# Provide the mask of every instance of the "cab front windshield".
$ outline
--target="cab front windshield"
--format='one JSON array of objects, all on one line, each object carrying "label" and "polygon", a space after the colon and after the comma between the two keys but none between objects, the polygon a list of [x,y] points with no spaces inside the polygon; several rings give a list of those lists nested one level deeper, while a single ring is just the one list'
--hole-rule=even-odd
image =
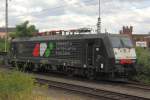
[{"label": "cab front windshield", "polygon": [[110,38],[112,45],[113,48],[129,48],[133,47],[133,45],[131,39],[127,37],[110,37]]}]

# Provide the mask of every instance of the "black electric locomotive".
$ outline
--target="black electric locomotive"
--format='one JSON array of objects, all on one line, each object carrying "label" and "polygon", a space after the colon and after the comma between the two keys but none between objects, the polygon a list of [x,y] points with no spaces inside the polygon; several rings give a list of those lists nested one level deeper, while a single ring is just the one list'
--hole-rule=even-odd
[{"label": "black electric locomotive", "polygon": [[43,36],[27,38],[17,38],[12,40],[11,45],[11,53],[10,62],[13,66],[17,66],[22,69],[25,65],[27,70],[48,70],[66,73],[66,74],[71,75],[83,75],[91,79],[94,78],[123,79],[129,78],[135,71],[134,65],[136,62],[136,54],[131,40],[128,36],[124,35],[100,34],[74,34],[70,35],[61,35]]}]

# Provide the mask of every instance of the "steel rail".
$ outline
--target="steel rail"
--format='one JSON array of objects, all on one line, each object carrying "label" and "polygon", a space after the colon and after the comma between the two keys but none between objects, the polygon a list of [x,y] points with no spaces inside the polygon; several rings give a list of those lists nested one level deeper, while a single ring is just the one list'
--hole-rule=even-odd
[{"label": "steel rail", "polygon": [[150,99],[142,97],[135,96],[126,94],[119,93],[110,91],[104,90],[93,88],[88,87],[84,86],[76,85],[67,83],[54,81],[52,80],[48,80],[42,79],[37,77],[36,79],[38,83],[42,84],[46,84],[51,87],[54,87],[63,89],[72,91],[86,94],[93,96],[95,96],[99,98],[104,98],[110,100],[150,100]]}]

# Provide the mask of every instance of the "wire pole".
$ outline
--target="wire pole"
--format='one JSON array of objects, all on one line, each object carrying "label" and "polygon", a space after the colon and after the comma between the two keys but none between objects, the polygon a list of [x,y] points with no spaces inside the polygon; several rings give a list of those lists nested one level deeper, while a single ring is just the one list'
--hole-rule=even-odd
[{"label": "wire pole", "polygon": [[7,52],[7,47],[8,35],[8,0],[6,0],[5,5],[6,9],[5,7],[5,34],[6,32],[5,41],[5,52]]},{"label": "wire pole", "polygon": [[99,15],[97,25],[97,33],[101,33],[101,11],[100,0],[99,1]]}]

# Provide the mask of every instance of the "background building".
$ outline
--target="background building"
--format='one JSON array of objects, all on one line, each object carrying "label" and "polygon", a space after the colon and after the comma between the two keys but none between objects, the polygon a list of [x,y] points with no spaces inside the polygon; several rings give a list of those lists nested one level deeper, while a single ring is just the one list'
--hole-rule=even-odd
[{"label": "background building", "polygon": [[144,45],[146,44],[146,48],[147,47],[150,47],[150,34],[133,34],[133,26],[127,27],[129,26],[123,26],[122,30],[120,30],[120,34],[125,34],[129,35],[132,39],[135,45],[138,46],[145,47]]},{"label": "background building", "polygon": [[[5,28],[1,27],[0,30],[0,38],[5,38],[6,35]],[[8,28],[8,32],[15,32],[15,28]]]}]

